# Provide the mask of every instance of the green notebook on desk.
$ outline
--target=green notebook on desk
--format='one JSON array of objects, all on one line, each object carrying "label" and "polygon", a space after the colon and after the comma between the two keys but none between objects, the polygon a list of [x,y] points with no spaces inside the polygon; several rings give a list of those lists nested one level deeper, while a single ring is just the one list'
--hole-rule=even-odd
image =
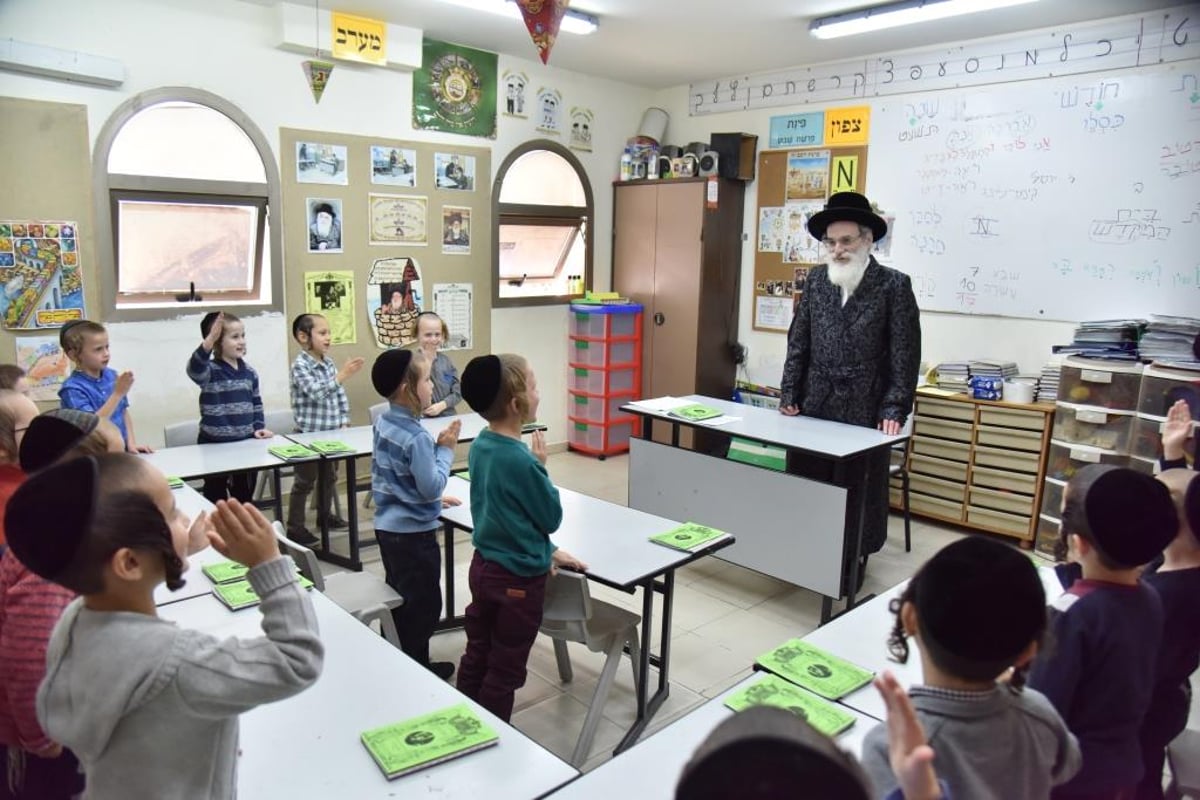
[{"label": "green notebook on desk", "polygon": [[702,421],[712,419],[721,416],[723,412],[717,409],[700,404],[691,404],[671,409],[668,413],[672,416],[691,421]]},{"label": "green notebook on desk", "polygon": [[354,448],[344,442],[333,440],[320,440],[311,442],[306,446],[320,454],[334,454],[350,452],[354,452]]},{"label": "green notebook on desk", "polygon": [[650,537],[649,541],[683,551],[693,552],[714,540],[725,536],[726,532],[694,523],[688,522],[676,528]]},{"label": "green notebook on desk", "polygon": [[427,715],[365,731],[360,736],[362,742],[387,778],[391,779],[456,758],[498,743],[498,734],[484,723],[468,704],[463,703]]},{"label": "green notebook on desk", "polygon": [[179,477],[167,477],[166,479],[169,488],[173,490],[176,489],[185,487],[185,481]]},{"label": "green notebook on desk", "polygon": [[283,445],[275,445],[268,448],[268,452],[275,456],[285,460],[301,460],[313,458],[318,455],[317,452],[304,445],[294,443]]},{"label": "green notebook on desk", "polygon": [[[233,611],[257,605],[262,602],[247,580],[239,580],[231,582],[215,584],[212,590],[212,594]],[[298,575],[298,580],[302,588],[309,589],[313,588],[313,582],[302,575]]]},{"label": "green notebook on desk", "polygon": [[789,711],[807,722],[820,732],[832,737],[851,727],[855,721],[854,715],[773,674],[767,674],[761,680],[725,698],[724,705],[735,711],[740,711],[753,706],[771,706]]},{"label": "green notebook on desk", "polygon": [[862,687],[872,680],[873,673],[796,638],[788,641],[769,652],[758,657],[757,664],[781,677],[828,699],[836,700]]},{"label": "green notebook on desk", "polygon": [[231,560],[202,565],[201,571],[207,578],[215,584],[229,583],[235,581],[244,580],[249,570],[247,566]]}]

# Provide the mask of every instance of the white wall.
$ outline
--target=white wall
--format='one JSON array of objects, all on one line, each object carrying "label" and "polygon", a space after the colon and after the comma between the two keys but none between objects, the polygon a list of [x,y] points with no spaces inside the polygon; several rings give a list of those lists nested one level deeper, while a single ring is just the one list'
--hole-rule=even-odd
[{"label": "white wall", "polygon": [[[112,111],[131,96],[148,89],[175,85],[202,88],[226,98],[254,120],[277,152],[281,126],[476,146],[493,146],[493,170],[518,143],[543,136],[534,130],[534,121],[500,117],[496,141],[412,130],[410,73],[338,63],[320,105],[314,104],[300,67],[303,56],[275,49],[280,36],[276,8],[232,0],[107,0],[103,3],[74,0],[4,0],[0,5],[0,31],[22,41],[120,59],[127,69],[127,82],[119,89],[105,89],[0,71],[0,95],[87,105],[92,142]],[[531,61],[501,56],[498,68],[524,71],[533,93],[543,85],[561,90],[565,105],[589,108],[596,114],[592,153],[577,152],[592,184],[596,206],[595,259],[601,289],[607,287],[611,252],[611,185],[625,138],[634,134],[650,93],[640,88],[571,73]],[[138,379],[131,395],[140,440],[160,445],[163,424],[196,415],[197,392],[184,375],[186,357],[199,342],[198,314],[170,321],[110,325],[114,366],[134,369]],[[551,426],[551,442],[566,439],[566,306],[498,311],[492,315],[492,344],[495,352],[512,351],[528,355],[537,370],[543,399],[540,417]],[[250,362],[260,372],[267,408],[288,404],[288,321],[294,310],[285,316],[265,315],[246,319]],[[355,409],[356,421],[366,422],[366,409]],[[478,286],[475,302],[491,302]],[[558,47],[570,47],[570,37],[564,36]]]}]

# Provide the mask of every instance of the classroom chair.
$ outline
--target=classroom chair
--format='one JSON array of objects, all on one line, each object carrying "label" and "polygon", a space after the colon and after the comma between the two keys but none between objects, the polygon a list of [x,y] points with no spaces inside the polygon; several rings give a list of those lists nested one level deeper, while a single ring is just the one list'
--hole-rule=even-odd
[{"label": "classroom chair", "polygon": [[909,437],[904,442],[893,446],[891,454],[891,461],[889,469],[889,478],[900,478],[902,485],[902,503],[904,520],[905,542],[905,552],[911,552],[911,524],[908,463],[912,441],[912,432],[913,422],[911,414],[901,432]]},{"label": "classroom chair", "polygon": [[193,445],[197,444],[199,429],[199,420],[190,420],[164,426],[164,441],[166,447]]},{"label": "classroom chair", "polygon": [[337,572],[324,577],[314,551],[287,538],[283,524],[276,520],[272,525],[282,553],[293,559],[303,576],[312,581],[316,590],[320,591],[341,608],[369,627],[373,621],[378,621],[383,637],[395,647],[400,648],[400,642],[390,610],[403,605],[404,599],[381,578],[367,571],[355,572]]},{"label": "classroom chair", "polygon": [[539,631],[552,638],[559,674],[563,682],[570,682],[574,677],[567,647],[568,642],[584,643],[592,652],[606,653],[607,657],[594,693],[570,763],[578,769],[586,760],[625,646],[629,645],[636,692],[640,645],[638,635],[639,615],[615,605],[591,598],[586,577],[580,573],[562,570],[548,577],[545,595],[543,621]]},{"label": "classroom chair", "polygon": [[[373,504],[373,497],[370,470],[366,470],[356,486],[356,491],[365,493],[365,497],[363,503],[363,508],[371,508]],[[389,404],[386,402],[380,402],[369,407],[369,416],[372,427],[375,422],[387,409]]]},{"label": "classroom chair", "polygon": [[1179,800],[1184,797],[1200,799],[1200,730],[1188,728],[1171,742],[1167,750],[1167,759],[1172,775],[1171,781],[1165,792],[1165,797],[1169,800]]}]

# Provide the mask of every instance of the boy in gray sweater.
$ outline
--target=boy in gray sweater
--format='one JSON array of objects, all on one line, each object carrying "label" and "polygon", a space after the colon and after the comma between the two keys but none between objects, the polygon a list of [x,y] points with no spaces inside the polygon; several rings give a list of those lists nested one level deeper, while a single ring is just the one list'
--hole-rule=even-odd
[{"label": "boy in gray sweater", "polygon": [[[39,472],[20,487],[9,503],[5,525],[13,553],[34,572],[81,595],[67,607],[53,632],[47,653],[47,673],[38,693],[37,716],[50,738],[73,750],[84,767],[87,800],[184,800],[235,797],[238,713],[298,693],[316,681],[324,659],[314,609],[288,561],[281,557],[271,526],[256,508],[233,501],[220,501],[207,534],[213,546],[224,555],[249,567],[248,580],[262,600],[264,638],[220,640],[157,618],[153,589],[164,580],[172,590],[181,587],[189,536],[200,533],[179,510],[163,475],[146,461],[125,453],[72,460]],[[48,508],[55,508],[54,524],[45,524]]]},{"label": "boy in gray sweater", "polygon": [[[1050,702],[1040,693],[1023,688],[1024,671],[1034,657],[1046,626],[1045,593],[1035,565],[1016,549],[973,534],[942,549],[918,570],[900,597],[891,601],[897,622],[888,643],[892,655],[903,664],[908,658],[907,636],[914,636],[919,644],[924,685],[910,687],[909,695],[935,755],[934,767],[953,797],[974,800],[1045,800],[1053,787],[1068,780],[1081,768],[1080,746]],[[875,788],[875,796],[883,797],[898,786],[889,761],[886,728],[882,725],[867,733],[861,761]],[[1015,670],[1008,681],[996,680],[1010,669]]]}]

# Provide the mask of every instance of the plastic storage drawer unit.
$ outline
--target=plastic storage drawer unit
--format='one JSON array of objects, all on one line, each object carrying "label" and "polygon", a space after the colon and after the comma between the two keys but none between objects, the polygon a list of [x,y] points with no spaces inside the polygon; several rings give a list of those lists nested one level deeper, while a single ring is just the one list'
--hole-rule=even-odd
[{"label": "plastic storage drawer unit", "polygon": [[1128,455],[1119,452],[1052,440],[1050,447],[1046,473],[1046,477],[1061,481],[1067,481],[1081,468],[1090,464],[1105,464],[1117,467],[1128,467],[1130,459]]},{"label": "plastic storage drawer unit", "polygon": [[1137,409],[1143,367],[1120,362],[1068,358],[1063,364],[1057,399],[1068,403],[1129,411]]},{"label": "plastic storage drawer unit", "polygon": [[1170,369],[1151,365],[1144,370],[1137,409],[1139,413],[1159,417],[1165,417],[1172,405],[1179,400],[1187,402],[1193,420],[1200,420],[1200,373],[1187,370]]},{"label": "plastic storage drawer unit", "polygon": [[1135,418],[1133,413],[1101,408],[1071,405],[1060,401],[1057,405],[1052,438],[1060,441],[1121,452],[1128,452]]}]

